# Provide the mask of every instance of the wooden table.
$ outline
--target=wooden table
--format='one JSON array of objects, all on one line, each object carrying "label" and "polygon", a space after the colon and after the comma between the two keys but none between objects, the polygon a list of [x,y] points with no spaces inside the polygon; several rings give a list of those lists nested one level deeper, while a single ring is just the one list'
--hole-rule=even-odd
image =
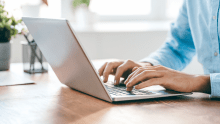
[{"label": "wooden table", "polygon": [[[0,124],[14,123],[17,124],[21,123],[32,124],[66,124],[64,123],[73,124],[148,124],[156,124],[160,123],[171,124],[201,124],[220,123],[220,101],[217,99],[210,99],[208,94],[196,93],[192,95],[175,97],[151,99],[146,100],[123,102],[113,104],[95,98],[73,90],[59,82],[53,71],[49,71],[49,73],[31,75],[23,73],[22,64],[11,64],[10,72],[16,72],[17,74],[24,75],[28,78],[34,80],[37,84],[9,86],[0,87]],[[99,66],[102,63],[96,62]]]}]

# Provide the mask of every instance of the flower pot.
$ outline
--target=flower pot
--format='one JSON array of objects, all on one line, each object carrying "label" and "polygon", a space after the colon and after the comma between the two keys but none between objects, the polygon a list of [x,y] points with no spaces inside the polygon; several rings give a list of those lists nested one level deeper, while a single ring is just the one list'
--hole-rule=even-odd
[{"label": "flower pot", "polygon": [[0,71],[7,70],[9,69],[10,65],[10,60],[11,50],[11,46],[10,42],[5,42],[7,43],[0,43]]}]

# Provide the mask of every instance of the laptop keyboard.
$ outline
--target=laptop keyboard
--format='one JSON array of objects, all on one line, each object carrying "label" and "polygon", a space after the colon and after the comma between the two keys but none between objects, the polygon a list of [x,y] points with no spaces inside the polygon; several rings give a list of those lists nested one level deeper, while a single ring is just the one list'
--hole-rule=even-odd
[{"label": "laptop keyboard", "polygon": [[111,83],[104,83],[105,86],[108,91],[111,95],[119,96],[130,95],[148,95],[155,94],[155,93],[148,91],[146,91],[134,89],[131,91],[126,91],[126,87],[123,83],[123,85],[120,85],[116,86]]}]

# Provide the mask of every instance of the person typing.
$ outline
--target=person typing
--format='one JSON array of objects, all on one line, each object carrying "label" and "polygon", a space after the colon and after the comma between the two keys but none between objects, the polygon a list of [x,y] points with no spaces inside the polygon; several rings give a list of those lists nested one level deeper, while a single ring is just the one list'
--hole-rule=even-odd
[{"label": "person typing", "polygon": [[[179,14],[175,22],[171,24],[171,29],[167,38],[164,44],[156,51],[152,53],[147,57],[143,59],[139,62],[135,62],[131,60],[122,61],[106,62],[98,71],[100,76],[103,76],[103,81],[106,82],[108,81],[108,76],[111,74],[115,75],[115,79],[114,84],[119,85],[120,77],[124,77],[126,79],[124,82],[127,88],[127,91],[131,91],[134,86],[136,90],[146,87],[154,85],[160,85],[167,89],[173,90],[181,92],[201,92],[210,94],[211,97],[220,97],[220,65],[219,46],[220,42],[219,40],[220,36],[219,35],[220,30],[219,23],[219,16],[220,0],[184,0],[183,4],[179,12]],[[188,74],[181,72],[190,62],[195,55],[197,55],[198,60],[203,66],[204,71],[204,75],[196,75]]]}]

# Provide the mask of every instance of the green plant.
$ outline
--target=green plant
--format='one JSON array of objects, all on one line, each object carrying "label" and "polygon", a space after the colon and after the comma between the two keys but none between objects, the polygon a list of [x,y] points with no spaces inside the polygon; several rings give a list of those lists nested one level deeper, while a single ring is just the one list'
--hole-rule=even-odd
[{"label": "green plant", "polygon": [[0,4],[0,43],[3,42],[9,42],[14,35],[15,37],[18,33],[18,30],[14,27],[18,24],[22,22],[22,20],[16,20],[13,16],[9,17],[7,16],[9,16],[8,12],[4,10],[4,5]]},{"label": "green plant", "polygon": [[84,4],[88,7],[90,3],[90,0],[73,0],[73,7],[75,8],[81,5],[82,4]]}]

